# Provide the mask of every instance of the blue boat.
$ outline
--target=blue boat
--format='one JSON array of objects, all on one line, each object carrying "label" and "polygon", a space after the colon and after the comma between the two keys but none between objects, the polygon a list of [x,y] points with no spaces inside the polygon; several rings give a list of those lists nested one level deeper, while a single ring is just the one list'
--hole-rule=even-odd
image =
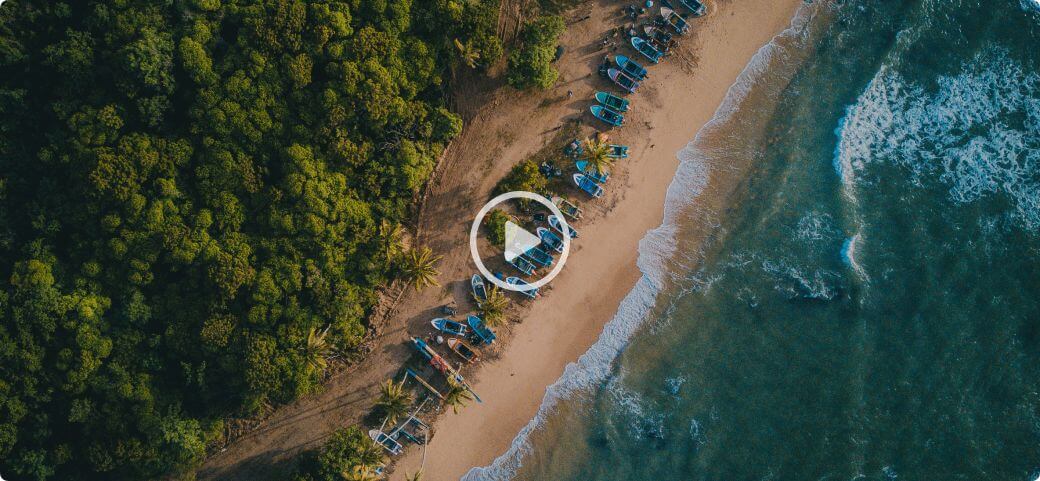
[{"label": "blue boat", "polygon": [[615,56],[615,62],[621,70],[621,72],[636,81],[640,81],[644,79],[648,76],[648,71],[642,65],[626,56],[620,54]]},{"label": "blue boat", "polygon": [[[531,285],[524,280],[517,277],[510,277],[506,279],[507,283],[511,285],[517,286],[522,288]],[[529,288],[531,289],[516,291],[532,299],[536,298],[538,294],[538,288]]]},{"label": "blue boat", "polygon": [[461,323],[444,318],[436,318],[431,320],[431,324],[437,329],[447,334],[458,336],[465,336],[468,332],[467,327]]},{"label": "blue boat", "polygon": [[597,91],[594,96],[597,102],[608,108],[618,112],[626,112],[628,109],[629,101],[606,92]]},{"label": "blue boat", "polygon": [[599,184],[605,183],[609,178],[609,172],[598,172],[589,166],[589,162],[583,160],[575,163],[579,172],[584,174],[588,178]]},{"label": "blue boat", "polygon": [[702,16],[706,11],[706,7],[701,1],[697,0],[678,0],[681,4],[691,11],[692,14],[696,16]]},{"label": "blue boat", "polygon": [[624,145],[608,144],[609,150],[607,156],[613,158],[628,158],[628,151],[629,147]]},{"label": "blue boat", "polygon": [[623,124],[624,118],[621,114],[600,105],[593,105],[590,109],[594,117],[595,117],[612,126],[620,126]]},{"label": "blue boat", "polygon": [[537,267],[530,261],[521,255],[507,262],[511,265],[517,269],[521,272],[526,275],[531,275],[535,271]]},{"label": "blue boat", "polygon": [[546,227],[537,227],[536,232],[543,244],[556,251],[562,253],[564,249],[564,245],[563,240]]},{"label": "blue boat", "polygon": [[577,173],[573,175],[573,182],[583,191],[595,198],[599,198],[604,194],[604,189],[593,180],[584,174]]},{"label": "blue boat", "polygon": [[[561,220],[555,215],[550,215],[548,218],[548,222],[551,227],[562,235],[563,233]],[[578,238],[578,232],[572,227],[568,224],[567,226],[571,240]]]},{"label": "blue boat", "polygon": [[631,44],[635,50],[636,50],[654,63],[658,63],[663,54],[663,53],[658,50],[651,45],[644,39],[640,37],[633,37],[631,40]]},{"label": "blue boat", "polygon": [[483,277],[478,274],[474,274],[471,278],[471,289],[475,300],[479,303],[487,300],[487,292]]},{"label": "blue boat", "polygon": [[608,77],[617,85],[627,92],[632,93],[639,87],[639,83],[636,80],[625,73],[617,69],[612,68],[608,70]]},{"label": "blue boat", "polygon": [[525,252],[524,255],[541,265],[546,267],[551,266],[554,260],[552,256],[544,251],[536,247],[532,247]]},{"label": "blue boat", "polygon": [[687,21],[681,17],[678,13],[667,7],[661,7],[660,10],[661,17],[680,35],[687,33],[690,27]]},{"label": "blue boat", "polygon": [[492,344],[496,338],[495,333],[485,326],[483,321],[478,316],[470,315],[467,319],[467,323],[474,333],[475,337],[479,339],[486,344]]}]

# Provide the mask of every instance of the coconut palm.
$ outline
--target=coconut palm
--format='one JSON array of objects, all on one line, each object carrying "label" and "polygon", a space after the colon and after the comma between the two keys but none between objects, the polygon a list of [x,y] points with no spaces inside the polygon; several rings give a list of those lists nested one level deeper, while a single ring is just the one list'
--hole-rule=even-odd
[{"label": "coconut palm", "polygon": [[316,328],[312,327],[309,331],[304,348],[306,362],[309,367],[316,371],[323,372],[327,367],[327,359],[332,347],[326,342],[327,329],[319,332]]},{"label": "coconut palm", "polygon": [[449,389],[444,397],[444,403],[452,407],[454,413],[458,413],[460,409],[466,406],[468,402],[473,400],[473,396],[471,392],[459,382],[449,379]]},{"label": "coconut palm", "polygon": [[365,435],[355,447],[355,454],[360,465],[371,467],[379,465],[383,462],[384,456],[384,452],[382,447],[378,445],[372,440]]},{"label": "coconut palm", "polygon": [[473,45],[472,39],[464,44],[456,38],[452,41],[458,51],[461,62],[472,69],[477,67],[477,62],[480,57],[480,53]]},{"label": "coconut palm", "polygon": [[486,324],[491,327],[497,327],[503,323],[505,319],[505,311],[509,304],[509,299],[495,286],[491,286],[487,291],[486,299],[478,303],[478,311]]},{"label": "coconut palm", "polygon": [[436,279],[439,273],[435,266],[442,256],[434,255],[428,247],[422,247],[417,249],[413,248],[406,253],[403,260],[402,271],[402,278],[417,291],[429,286],[440,286]]},{"label": "coconut palm", "polygon": [[358,464],[353,466],[349,469],[340,473],[344,480],[349,481],[374,481],[378,479],[378,477],[374,470],[371,466],[364,464]]},{"label": "coconut palm", "polygon": [[388,264],[394,260],[400,253],[402,249],[402,244],[403,230],[399,224],[390,222],[385,219],[381,223],[379,229],[379,246],[380,252],[385,260]]},{"label": "coconut palm", "polygon": [[395,384],[392,379],[388,379],[381,386],[379,399],[376,405],[383,410],[386,422],[392,425],[401,417],[407,414],[412,401],[412,397],[404,388],[404,381]]},{"label": "coconut palm", "polygon": [[585,143],[586,157],[590,167],[595,170],[597,174],[607,174],[614,165],[614,159],[609,156],[610,148],[608,143],[600,139],[586,139]]}]

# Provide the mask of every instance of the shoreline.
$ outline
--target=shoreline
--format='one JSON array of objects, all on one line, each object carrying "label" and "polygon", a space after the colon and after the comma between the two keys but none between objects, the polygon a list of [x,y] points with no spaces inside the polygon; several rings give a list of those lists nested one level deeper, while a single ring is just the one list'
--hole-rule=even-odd
[{"label": "shoreline", "polygon": [[[554,281],[549,296],[538,301],[523,313],[527,321],[513,327],[507,344],[496,357],[468,376],[485,403],[472,404],[456,414],[448,412],[436,419],[436,433],[425,450],[413,446],[396,462],[392,479],[403,479],[403,472],[413,473],[425,457],[424,476],[434,479],[458,479],[474,468],[486,466],[510,449],[518,432],[528,426],[540,409],[547,388],[605,333],[604,328],[618,313],[619,306],[628,295],[646,297],[643,274],[637,266],[639,243],[664,217],[665,195],[679,165],[678,154],[714,116],[730,88],[758,50],[789,26],[802,0],[764,1],[716,3],[707,17],[690,21],[696,34],[682,39],[676,55],[650,69],[651,75],[639,92],[628,97],[633,102],[627,125],[612,135],[612,140],[629,145],[635,155],[617,164],[615,176],[607,185],[610,206],[603,214],[576,225],[583,236],[575,241],[569,265]],[[564,65],[576,64],[573,45],[591,25],[570,29],[560,38],[569,51],[559,62],[562,80],[550,92],[572,89],[576,98],[590,97],[593,91],[604,88],[595,77],[576,88]],[[590,7],[579,7],[568,13],[586,12],[599,25],[613,26],[615,4],[598,2]],[[611,239],[597,244],[589,239]],[[634,299],[650,304],[653,299]],[[598,49],[591,57],[605,53]]]}]

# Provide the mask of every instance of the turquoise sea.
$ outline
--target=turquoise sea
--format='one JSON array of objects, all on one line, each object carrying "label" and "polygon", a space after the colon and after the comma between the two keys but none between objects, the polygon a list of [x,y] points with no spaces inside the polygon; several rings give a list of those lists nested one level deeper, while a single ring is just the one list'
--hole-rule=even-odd
[{"label": "turquoise sea", "polygon": [[669,191],[665,222],[640,244],[640,267],[644,274],[597,342],[547,393],[540,412],[493,465],[473,469],[464,479],[571,480],[1034,480],[1040,477],[1040,0],[820,1],[804,4],[788,30],[758,52],[715,117],[678,156],[683,162]]}]

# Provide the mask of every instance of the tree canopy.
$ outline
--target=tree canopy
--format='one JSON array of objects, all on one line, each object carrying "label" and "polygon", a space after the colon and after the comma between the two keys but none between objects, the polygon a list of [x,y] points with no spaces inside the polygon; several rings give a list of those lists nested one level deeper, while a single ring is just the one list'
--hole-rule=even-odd
[{"label": "tree canopy", "polygon": [[318,389],[325,353],[352,350],[361,342],[376,287],[394,274],[389,235],[395,233],[447,142],[460,132],[462,121],[441,102],[451,69],[460,62],[456,40],[467,47],[467,62],[481,67],[501,56],[502,46],[494,35],[498,1],[396,0],[206,0],[162,1],[120,0],[71,2],[21,2],[0,12],[0,309],[0,471],[9,480],[135,480],[188,471],[202,459],[207,445],[222,436],[224,417],[248,415]]}]

